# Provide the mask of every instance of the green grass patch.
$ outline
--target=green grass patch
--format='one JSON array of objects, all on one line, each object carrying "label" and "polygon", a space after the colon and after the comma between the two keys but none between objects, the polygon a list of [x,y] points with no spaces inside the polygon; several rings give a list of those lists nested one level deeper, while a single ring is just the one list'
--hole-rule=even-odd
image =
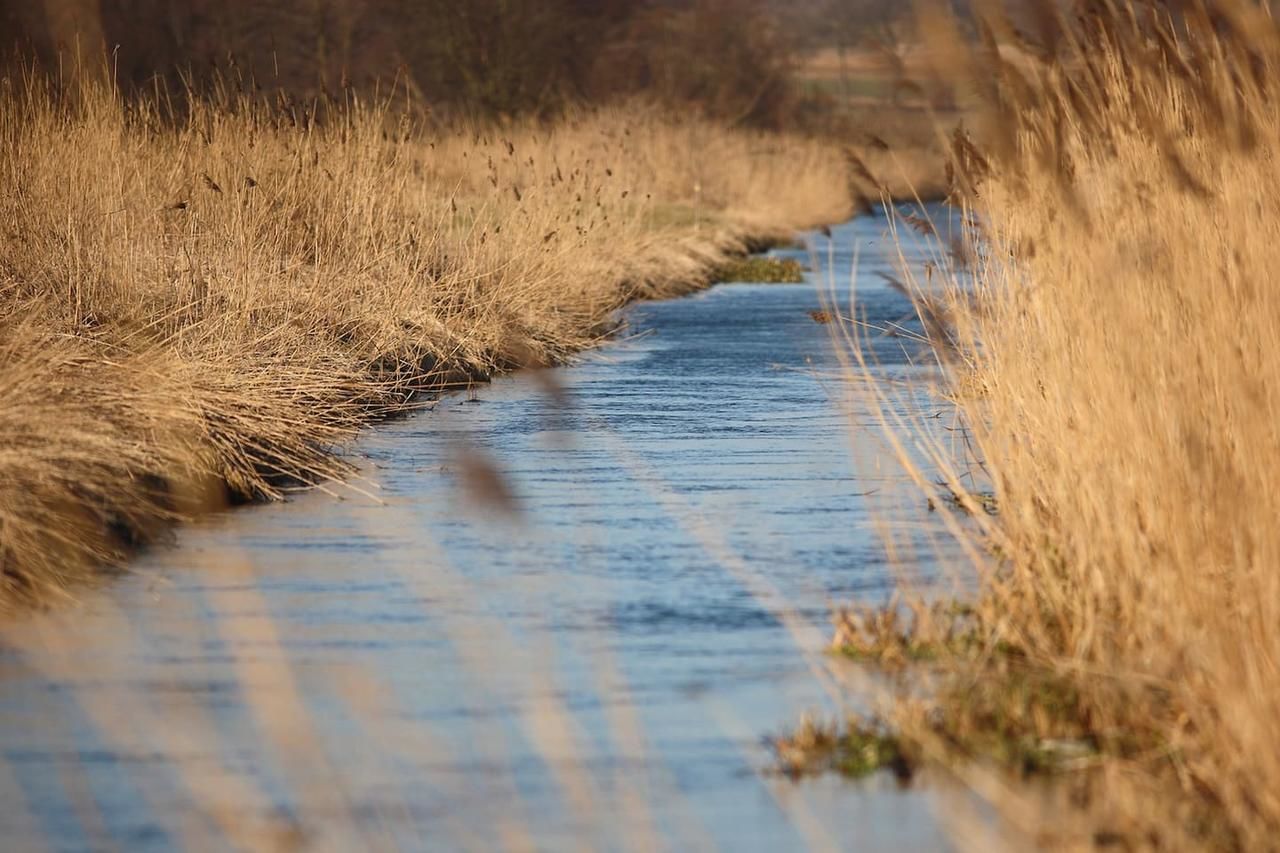
[{"label": "green grass patch", "polygon": [[803,283],[805,268],[800,262],[793,259],[759,255],[732,260],[716,270],[714,278],[717,282],[781,283]]},{"label": "green grass patch", "polygon": [[966,492],[962,494],[943,483],[938,483],[942,494],[937,498],[929,497],[927,503],[929,511],[935,511],[941,502],[967,515],[972,515],[976,509],[988,515],[994,516],[998,514],[999,508],[997,498],[993,492],[985,491]]},{"label": "green grass patch", "polygon": [[[850,719],[838,727],[821,727],[805,720],[788,739],[775,739],[781,767],[790,774],[820,768],[856,777],[879,765],[928,752],[932,760],[945,762],[985,761],[1022,775],[1054,773],[1087,768],[1109,759],[1159,758],[1172,756],[1157,727],[1128,727],[1115,713],[1114,708],[1150,707],[1155,712],[1167,703],[1167,697],[1154,687],[1109,681],[1107,691],[1083,690],[1080,673],[1033,659],[1022,648],[1001,638],[971,606],[957,601],[845,609],[836,616],[836,635],[830,653],[861,663],[872,664],[907,680],[917,680],[901,673],[910,667],[933,680],[928,701],[908,700],[901,706],[912,710],[894,721]],[[1142,717],[1156,720],[1157,712]]]},{"label": "green grass patch", "polygon": [[890,770],[902,781],[909,781],[915,771],[917,762],[904,747],[902,741],[881,724],[863,722],[852,718],[842,723],[828,723],[807,719],[791,732],[769,739],[768,744],[775,754],[779,771],[793,778],[798,778],[835,772],[848,778],[861,778],[883,770]]}]

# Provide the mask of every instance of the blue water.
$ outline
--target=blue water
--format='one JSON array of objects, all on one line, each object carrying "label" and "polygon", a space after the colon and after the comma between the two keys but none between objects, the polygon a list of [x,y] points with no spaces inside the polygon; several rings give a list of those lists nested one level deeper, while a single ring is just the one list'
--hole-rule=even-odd
[{"label": "blue water", "polygon": [[[849,388],[831,331],[809,314],[847,300],[856,261],[856,316],[875,326],[909,322],[910,306],[876,274],[894,270],[884,218],[868,215],[786,252],[816,266],[806,285],[724,285],[690,298],[641,305],[629,310],[627,336],[569,368],[509,377],[370,431],[355,446],[361,474],[351,485],[205,519],[139,559],[136,571],[64,608],[5,627],[0,662],[0,830],[8,849],[361,849],[936,849],[948,847],[929,791],[900,791],[891,779],[787,781],[772,774],[762,737],[794,723],[807,708],[831,713],[859,697],[839,664],[822,655],[833,604],[886,599],[898,578],[876,526],[891,521],[921,545],[938,529],[874,437],[877,419]],[[910,337],[873,335],[864,344],[880,372],[900,387],[895,404],[916,415],[930,407],[930,366]],[[921,264],[933,250],[921,241],[906,246],[910,263]],[[937,566],[919,558],[912,565],[926,581]]]}]

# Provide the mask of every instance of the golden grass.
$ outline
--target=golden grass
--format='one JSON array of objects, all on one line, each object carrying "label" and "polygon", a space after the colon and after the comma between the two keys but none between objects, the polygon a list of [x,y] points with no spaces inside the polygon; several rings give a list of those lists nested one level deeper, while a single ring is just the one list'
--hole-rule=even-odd
[{"label": "golden grass", "polygon": [[[1276,157],[1280,39],[1270,18],[1251,3],[1188,4],[1177,22],[1141,4],[1113,10],[1105,3],[1077,30],[1045,2],[1046,62],[1018,67],[989,50],[956,61],[992,99],[983,152],[958,145],[959,174],[981,223],[974,270],[953,269],[946,309],[949,335],[929,323],[938,358],[956,382],[981,392],[956,395],[973,452],[958,455],[884,406],[888,435],[921,484],[935,493],[930,474],[909,462],[922,444],[967,513],[940,502],[953,530],[968,546],[983,586],[972,607],[951,610],[916,607],[913,620],[866,612],[844,616],[841,642],[862,657],[902,661],[925,649],[936,679],[930,700],[903,698],[889,713],[901,737],[926,756],[949,764],[1051,844],[1121,843],[1133,847],[1269,849],[1280,829],[1280,496],[1280,293],[1270,282],[1280,263],[1280,169]],[[976,756],[1026,770],[1066,772],[1059,813],[1048,816],[1007,777],[992,778],[955,760]],[[924,310],[937,316],[936,293]]]},{"label": "golden grass", "polygon": [[559,362],[610,333],[615,310],[634,298],[674,295],[706,284],[714,268],[750,246],[851,212],[851,186],[840,151],[798,138],[733,131],[704,121],[667,116],[642,105],[580,112],[552,126],[516,122],[496,129],[419,127],[393,103],[262,104],[230,94],[217,104],[197,103],[181,122],[166,120],[157,104],[124,102],[111,89],[89,85],[68,92],[35,75],[0,82],[0,392],[6,404],[0,412],[0,605],[56,597],[179,519],[236,500],[278,498],[291,486],[329,482],[346,472],[334,450],[370,419],[412,407],[417,393],[483,380],[500,370]]}]

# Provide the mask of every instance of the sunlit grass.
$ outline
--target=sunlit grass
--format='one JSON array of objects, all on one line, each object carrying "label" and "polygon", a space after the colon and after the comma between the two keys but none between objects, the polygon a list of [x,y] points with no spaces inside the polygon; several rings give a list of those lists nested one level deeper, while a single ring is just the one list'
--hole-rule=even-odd
[{"label": "sunlit grass", "polygon": [[[991,111],[974,144],[958,136],[955,152],[957,187],[972,211],[970,251],[912,279],[938,363],[960,388],[940,390],[959,408],[961,441],[941,443],[894,407],[893,390],[863,371],[857,384],[879,402],[889,443],[963,546],[982,583],[953,623],[920,606],[913,621],[886,610],[843,623],[836,645],[854,658],[912,666],[921,680],[877,720],[912,753],[951,768],[1001,808],[1031,825],[1054,822],[1053,842],[1254,849],[1270,846],[1280,822],[1278,739],[1280,639],[1276,472],[1280,458],[1276,427],[1280,307],[1269,281],[1278,264],[1275,81],[1280,78],[1280,40],[1267,13],[1249,4],[1190,4],[1181,18],[1103,7],[1078,30],[1053,4],[1041,3],[1044,43],[1014,63],[989,46],[969,57],[959,50],[943,15],[928,19],[934,36],[951,46],[952,73],[990,98]],[[1070,773],[1069,796],[1049,815],[1011,779],[1047,771]],[[1017,39],[994,18],[992,38]],[[994,764],[1013,774],[994,779],[980,769]]]},{"label": "sunlit grass", "polygon": [[634,298],[673,295],[706,285],[716,267],[759,240],[787,236],[796,226],[841,219],[852,205],[840,152],[820,142],[733,130],[639,105],[571,114],[555,124],[517,123],[502,128],[421,126],[390,102],[269,103],[231,92],[214,102],[193,101],[188,118],[171,119],[157,103],[124,100],[95,83],[66,89],[36,74],[6,80],[0,95],[0,216],[0,337],[6,356],[0,375],[6,448],[0,453],[1,601],[54,598],[102,565],[119,565],[135,545],[153,539],[170,521],[232,501],[276,498],[297,485],[329,483],[347,473],[334,451],[368,420],[414,407],[423,392],[476,382],[507,369],[558,363],[610,333],[615,309]]}]

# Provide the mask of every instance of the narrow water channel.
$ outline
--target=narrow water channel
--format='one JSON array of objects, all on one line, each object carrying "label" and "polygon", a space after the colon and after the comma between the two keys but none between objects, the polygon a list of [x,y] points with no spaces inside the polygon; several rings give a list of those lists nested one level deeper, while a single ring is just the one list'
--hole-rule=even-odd
[{"label": "narrow water channel", "polygon": [[[515,375],[369,432],[357,445],[362,478],[335,496],[312,490],[280,505],[233,511],[179,530],[174,545],[149,551],[131,573],[63,609],[0,628],[0,834],[7,849],[215,849],[232,842],[254,849],[945,849],[929,792],[900,791],[891,779],[790,781],[771,775],[762,736],[785,727],[807,709],[837,710],[821,652],[833,603],[887,597],[896,579],[873,522],[897,476],[892,464],[853,464],[871,414],[849,407],[829,327],[814,320],[832,276],[843,293],[856,260],[860,317],[873,325],[903,321],[910,306],[877,275],[891,269],[884,216],[868,216],[808,239],[818,266],[802,285],[728,284],[686,299],[635,306],[629,313],[629,337],[547,377]],[[872,341],[879,367],[911,384],[926,375],[902,337]],[[474,500],[476,482],[509,506]]]}]

